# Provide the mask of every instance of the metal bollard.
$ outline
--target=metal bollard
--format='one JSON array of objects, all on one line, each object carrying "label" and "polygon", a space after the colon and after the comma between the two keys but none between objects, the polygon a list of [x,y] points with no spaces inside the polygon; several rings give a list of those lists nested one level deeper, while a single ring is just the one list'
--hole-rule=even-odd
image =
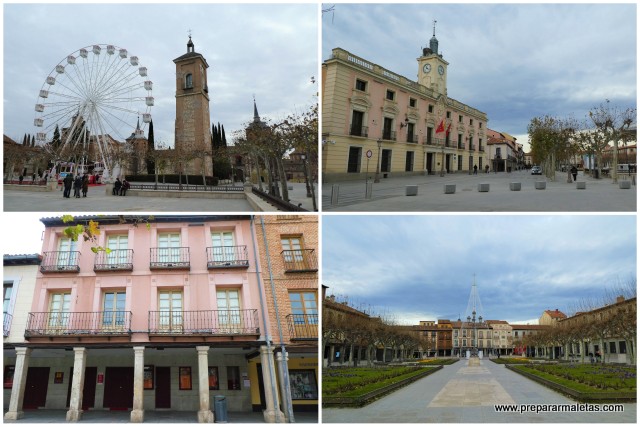
[{"label": "metal bollard", "polygon": [[338,204],[339,194],[339,186],[338,184],[334,184],[332,185],[331,198],[331,205],[336,205]]},{"label": "metal bollard", "polygon": [[372,188],[373,186],[371,182],[367,182],[366,185],[365,199],[371,199],[372,197]]}]

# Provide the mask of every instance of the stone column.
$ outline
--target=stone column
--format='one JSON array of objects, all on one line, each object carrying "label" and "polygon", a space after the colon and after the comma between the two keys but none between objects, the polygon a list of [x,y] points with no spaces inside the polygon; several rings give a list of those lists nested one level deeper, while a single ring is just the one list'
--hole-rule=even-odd
[{"label": "stone column", "polygon": [[144,421],[144,352],[145,346],[139,346],[137,347],[133,347],[134,353],[134,384],[133,389],[134,393],[133,402],[133,408],[130,417],[130,422],[136,422],[140,423]]},{"label": "stone column", "polygon": [[13,383],[8,412],[5,413],[4,420],[8,421],[17,420],[23,417],[22,405],[25,391],[27,371],[28,371],[29,356],[32,350],[30,348],[22,347],[16,347],[16,358]]},{"label": "stone column", "polygon": [[198,423],[210,423],[214,422],[214,415],[210,408],[210,406],[208,372],[208,356],[209,346],[197,346],[196,348],[198,356],[198,378],[199,400]]},{"label": "stone column", "polygon": [[278,368],[280,387],[280,392],[282,403],[285,420],[288,423],[295,423],[295,420],[292,407],[291,393],[289,384],[288,365],[288,353],[277,352],[276,356]]},{"label": "stone column", "polygon": [[74,360],[73,377],[70,400],[70,405],[66,415],[66,422],[76,422],[80,420],[82,415],[82,403],[84,382],[87,351],[85,347],[74,347]]},{"label": "stone column", "polygon": [[275,372],[273,355],[266,346],[261,346],[260,350],[262,369],[264,387],[266,408],[263,413],[265,421],[269,423],[284,422],[284,414],[279,409],[278,398],[275,381]]}]

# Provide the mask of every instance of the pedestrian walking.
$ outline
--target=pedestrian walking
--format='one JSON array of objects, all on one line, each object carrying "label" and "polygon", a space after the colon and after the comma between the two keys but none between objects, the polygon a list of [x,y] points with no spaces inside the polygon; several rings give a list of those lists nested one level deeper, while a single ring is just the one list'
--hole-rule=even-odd
[{"label": "pedestrian walking", "polygon": [[578,170],[577,169],[574,164],[574,166],[571,167],[571,173],[573,177],[573,178],[574,183],[577,179]]},{"label": "pedestrian walking", "polygon": [[119,195],[122,186],[122,182],[118,179],[120,178],[116,178],[116,180],[114,184],[114,189],[113,187],[112,195]]},{"label": "pedestrian walking", "polygon": [[477,175],[478,167],[477,165],[474,165],[473,170],[473,174],[476,175]]},{"label": "pedestrian walking", "polygon": [[63,181],[64,188],[63,197],[68,198],[70,198],[70,194],[73,183],[73,177],[71,174],[67,174],[63,180]]},{"label": "pedestrian walking", "polygon": [[82,187],[82,176],[80,175],[78,175],[75,179],[73,186],[74,190],[74,197],[76,198],[80,198],[80,194]]},{"label": "pedestrian walking", "polygon": [[21,173],[19,176],[19,184],[22,184],[24,177]]},{"label": "pedestrian walking", "polygon": [[120,195],[122,196],[126,196],[126,193],[127,191],[130,187],[130,183],[124,178],[122,183],[122,187],[120,191]]},{"label": "pedestrian walking", "polygon": [[83,177],[82,182],[82,189],[83,197],[87,197],[87,195],[89,184],[89,179],[87,174],[86,173]]}]

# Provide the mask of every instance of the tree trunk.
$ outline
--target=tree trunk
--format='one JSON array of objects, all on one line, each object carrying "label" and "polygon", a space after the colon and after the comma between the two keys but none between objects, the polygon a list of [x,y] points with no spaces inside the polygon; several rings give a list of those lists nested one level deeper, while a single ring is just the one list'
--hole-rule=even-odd
[{"label": "tree trunk", "polygon": [[282,199],[286,201],[289,201],[288,189],[287,184],[286,176],[282,160],[282,158],[277,158],[276,160],[276,164],[278,168],[279,171],[280,181],[282,188]]}]

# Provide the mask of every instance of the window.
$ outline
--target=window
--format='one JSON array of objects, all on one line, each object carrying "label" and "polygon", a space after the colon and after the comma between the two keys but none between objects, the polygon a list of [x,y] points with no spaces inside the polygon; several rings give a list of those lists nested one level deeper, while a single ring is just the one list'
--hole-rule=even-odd
[{"label": "window", "polygon": [[414,143],[416,143],[416,137],[414,133],[415,124],[413,123],[407,123],[407,142]]},{"label": "window", "polygon": [[614,342],[609,342],[609,353],[611,354],[615,354],[616,352],[616,343]]},{"label": "window", "polygon": [[387,90],[386,93],[386,99],[392,101],[395,99],[395,92],[391,90]]},{"label": "window", "polygon": [[159,292],[159,329],[181,329],[183,322],[183,308],[182,291],[170,290],[172,291],[163,291]]},{"label": "window", "polygon": [[127,264],[128,235],[111,235],[107,237],[107,248],[111,251],[107,255],[107,262],[109,265],[120,264]]},{"label": "window", "polygon": [[427,139],[426,144],[428,145],[432,145],[433,143],[433,128],[431,127],[427,127]]},{"label": "window", "polygon": [[240,293],[239,289],[217,289],[217,296],[218,320],[220,328],[229,328],[238,327],[241,325],[240,302]]},{"label": "window", "polygon": [[356,173],[360,172],[360,160],[362,152],[362,147],[355,147],[351,146],[353,147],[349,147],[349,153],[347,171],[349,173]]},{"label": "window", "polygon": [[478,126],[481,130],[482,126],[482,122],[479,122],[478,125]]},{"label": "window", "polygon": [[463,116],[461,115],[459,115],[459,123],[462,123],[463,121]]},{"label": "window", "polygon": [[175,262],[180,262],[180,233],[162,233],[158,235],[158,261],[162,263]]},{"label": "window", "polygon": [[227,374],[228,390],[241,390],[240,375],[240,371],[238,366],[227,366]]},{"label": "window", "polygon": [[213,261],[218,262],[231,262],[236,261],[235,251],[234,250],[235,245],[234,240],[234,236],[232,231],[227,231],[223,232],[212,232],[211,234],[213,251]]},{"label": "window", "polygon": [[294,324],[317,324],[318,320],[317,313],[318,315],[316,292],[290,292],[289,296],[291,311],[293,316]]},{"label": "window", "polygon": [[434,111],[434,106],[430,104],[428,106],[428,111],[429,113],[433,113]]},{"label": "window", "polygon": [[294,400],[314,400],[318,399],[318,394],[315,375],[315,370],[295,370],[291,369],[289,378],[290,382],[291,398]]},{"label": "window", "polygon": [[449,111],[446,112],[446,117],[447,119],[451,119],[451,112]]},{"label": "window", "polygon": [[123,327],[125,324],[125,313],[126,293],[123,291],[115,291],[111,292],[105,292],[103,298],[103,320],[102,322],[103,328],[112,328]]},{"label": "window", "polygon": [[71,238],[64,238],[60,238],[58,246],[57,263],[59,267],[74,265],[77,261],[75,253],[77,250],[77,241],[72,240]]},{"label": "window", "polygon": [[367,83],[368,82],[358,79],[356,79],[356,82],[355,89],[361,91],[365,92],[366,91]]},{"label": "window", "polygon": [[13,282],[4,282],[3,285],[3,313],[8,313],[9,311],[12,293],[13,291]]},{"label": "window", "polygon": [[417,102],[415,98],[410,98],[409,102],[409,106],[415,108]]},{"label": "window", "polygon": [[626,346],[626,342],[624,341],[619,341],[618,345],[619,349],[619,353],[621,354],[625,354],[627,353]]},{"label": "window", "polygon": [[386,140],[393,140],[394,136],[392,131],[393,125],[393,119],[388,117],[384,117],[383,124],[383,136],[382,138]]},{"label": "window", "polygon": [[189,89],[193,88],[193,75],[190,73],[188,73],[185,77],[185,89]]},{"label": "window", "polygon": [[55,329],[65,328],[68,324],[70,309],[71,294],[68,292],[62,292],[60,293],[53,293],[50,295],[49,316],[49,327]]},{"label": "window", "polygon": [[366,128],[363,127],[364,121],[364,112],[354,110],[352,113],[352,120],[351,124],[350,135],[355,136],[367,136]]},{"label": "window", "polygon": [[470,119],[469,121],[469,125],[473,125],[473,119]]}]

